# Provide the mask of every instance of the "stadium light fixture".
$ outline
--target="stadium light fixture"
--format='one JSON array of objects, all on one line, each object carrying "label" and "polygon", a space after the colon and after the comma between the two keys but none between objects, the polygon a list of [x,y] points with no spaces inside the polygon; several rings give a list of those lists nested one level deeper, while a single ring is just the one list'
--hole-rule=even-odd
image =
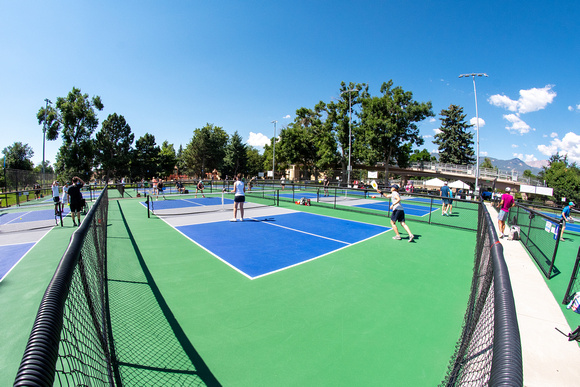
[{"label": "stadium light fixture", "polygon": [[48,105],[53,103],[48,99],[45,99],[46,106],[45,109],[44,119],[43,132],[43,151],[42,172],[42,180],[41,184],[44,185],[45,175],[45,140],[46,126],[48,109]]},{"label": "stadium light fixture", "polygon": [[275,151],[276,133],[276,125],[278,121],[274,120],[270,122],[274,124],[274,130],[273,149],[273,175],[272,177],[274,181],[275,175]]},{"label": "stadium light fixture", "polygon": [[471,77],[473,81],[475,99],[476,117],[476,134],[477,140],[476,145],[477,143],[476,152],[477,152],[476,157],[476,162],[475,185],[475,193],[478,194],[479,192],[479,176],[480,172],[479,151],[479,123],[478,110],[477,95],[476,88],[475,77],[488,77],[487,73],[471,73],[467,74],[460,74],[458,78]]},{"label": "stadium light fixture", "polygon": [[350,185],[350,176],[352,168],[351,163],[351,131],[352,133],[351,125],[352,119],[351,98],[351,93],[353,92],[357,92],[360,90],[358,89],[351,89],[341,92],[341,95],[348,93],[349,97],[349,157],[348,161],[347,178],[347,187],[351,186]]}]

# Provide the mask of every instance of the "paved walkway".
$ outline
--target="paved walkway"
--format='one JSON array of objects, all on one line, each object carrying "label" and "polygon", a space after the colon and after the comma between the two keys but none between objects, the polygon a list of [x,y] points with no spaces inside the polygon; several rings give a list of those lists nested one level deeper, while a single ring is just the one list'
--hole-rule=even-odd
[{"label": "paved walkway", "polygon": [[[566,337],[559,333],[555,327],[568,334],[571,330],[558,303],[554,297],[537,267],[520,242],[503,239],[501,240],[513,290],[522,345],[524,385],[528,387],[553,386],[578,386],[580,382],[580,348],[576,342],[568,342]],[[497,211],[487,202],[486,204],[494,223],[496,230],[499,234],[497,223]]]}]

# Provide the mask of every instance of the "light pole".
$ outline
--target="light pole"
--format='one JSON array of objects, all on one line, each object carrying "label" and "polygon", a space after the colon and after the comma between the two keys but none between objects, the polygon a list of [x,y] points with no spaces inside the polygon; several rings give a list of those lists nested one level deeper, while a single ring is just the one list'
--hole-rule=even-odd
[{"label": "light pole", "polygon": [[274,124],[274,131],[273,148],[273,181],[275,177],[275,150],[276,132],[276,127],[277,121],[275,120],[270,122]]},{"label": "light pole", "polygon": [[488,77],[487,73],[471,73],[469,74],[463,74],[459,75],[459,78],[468,77],[472,77],[473,81],[474,91],[475,96],[476,118],[476,139],[477,137],[476,145],[477,143],[476,152],[477,152],[476,157],[476,163],[475,186],[475,193],[478,194],[479,192],[479,152],[479,124],[478,109],[476,88],[475,77]]},{"label": "light pole", "polygon": [[350,186],[350,175],[352,167],[351,164],[351,124],[352,120],[351,99],[351,92],[357,92],[360,90],[356,89],[350,89],[342,92],[341,91],[341,95],[345,93],[349,93],[349,155],[347,173],[347,187]]},{"label": "light pole", "polygon": [[46,106],[45,109],[44,117],[43,134],[43,151],[42,172],[42,183],[41,181],[42,186],[44,185],[45,175],[45,140],[46,126],[48,109],[48,105],[52,103],[49,99],[45,99]]}]

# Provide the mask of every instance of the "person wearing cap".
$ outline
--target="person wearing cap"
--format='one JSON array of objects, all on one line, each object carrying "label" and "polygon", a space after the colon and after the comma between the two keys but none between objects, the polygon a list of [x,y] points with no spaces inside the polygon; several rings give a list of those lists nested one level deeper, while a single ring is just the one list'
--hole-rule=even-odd
[{"label": "person wearing cap", "polygon": [[575,206],[575,203],[571,201],[568,205],[564,207],[561,214],[562,218],[562,224],[561,241],[565,241],[563,237],[566,225],[567,222],[572,220],[572,218],[570,214],[571,212],[571,207]]},{"label": "person wearing cap", "polygon": [[499,239],[505,236],[504,232],[505,230],[505,222],[508,216],[510,208],[515,205],[515,201],[512,195],[510,195],[510,191],[511,191],[510,187],[506,187],[505,192],[501,197],[500,203],[499,205],[500,209],[498,217],[498,226],[500,233]]},{"label": "person wearing cap", "polygon": [[442,216],[449,216],[451,215],[447,212],[449,211],[450,213],[450,199],[449,199],[452,195],[451,191],[448,185],[448,182],[444,182],[444,184],[441,188],[440,191],[440,195],[442,198]]},{"label": "person wearing cap", "polygon": [[407,232],[409,236],[409,242],[413,242],[414,236],[405,222],[405,216],[403,207],[400,202],[399,187],[396,183],[390,186],[391,190],[391,194],[387,195],[378,189],[377,188],[377,192],[383,196],[391,199],[391,204],[390,209],[392,210],[391,219],[391,225],[396,235],[392,238],[398,241],[402,239],[397,228],[396,224],[397,220],[403,227]]}]

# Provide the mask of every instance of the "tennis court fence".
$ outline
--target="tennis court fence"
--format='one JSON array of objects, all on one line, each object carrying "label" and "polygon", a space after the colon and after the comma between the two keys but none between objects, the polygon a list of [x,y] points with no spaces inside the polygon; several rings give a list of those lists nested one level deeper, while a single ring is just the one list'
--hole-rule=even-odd
[{"label": "tennis court fence", "polygon": [[[106,231],[108,204],[106,187],[74,236],[44,296],[16,377],[15,385],[104,385],[119,386],[123,384],[119,372],[110,322],[107,278]],[[499,242],[490,216],[482,202],[475,202],[477,239],[471,290],[461,332],[445,378],[440,384],[446,386],[523,385],[522,354],[514,300],[502,246]],[[284,196],[280,190],[273,191],[259,190],[253,199],[266,205],[277,205],[293,196]],[[319,188],[308,188],[311,194],[320,194]],[[334,193],[344,199],[343,191]],[[315,203],[324,205],[318,196]],[[306,186],[300,193],[307,192]]]},{"label": "tennis court fence", "polygon": [[[560,240],[562,237],[562,220],[547,212],[542,212],[522,205],[516,202],[514,206],[509,210],[507,225],[519,227],[520,233],[520,239],[523,245],[538,265],[547,280],[560,273],[555,264],[556,257]],[[494,206],[499,212],[499,206],[500,200],[494,201]]]}]

